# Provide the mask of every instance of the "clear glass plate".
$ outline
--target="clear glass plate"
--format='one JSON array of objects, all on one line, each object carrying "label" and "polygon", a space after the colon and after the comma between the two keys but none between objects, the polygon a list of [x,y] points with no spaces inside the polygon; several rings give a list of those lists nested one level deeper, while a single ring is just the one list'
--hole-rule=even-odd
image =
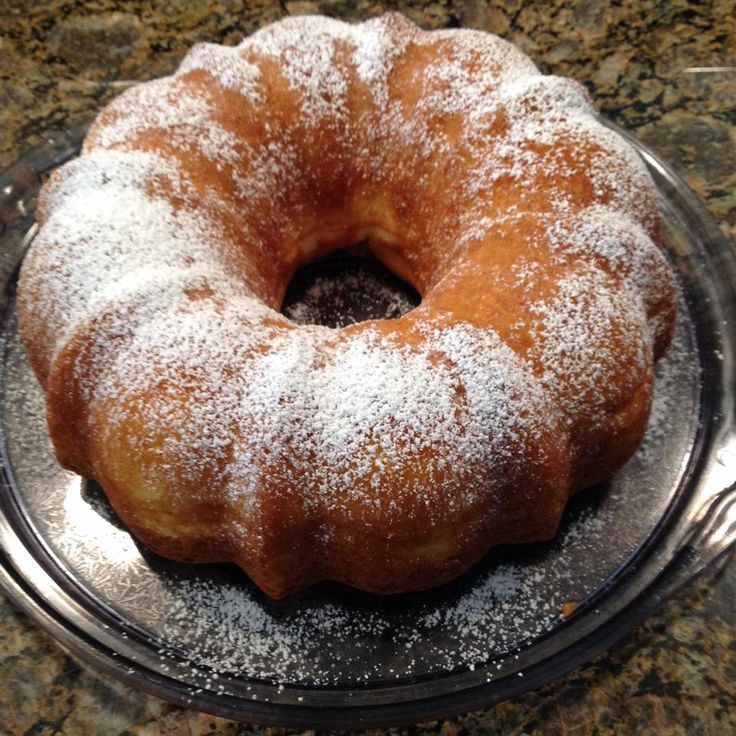
[{"label": "clear glass plate", "polygon": [[35,199],[45,173],[77,154],[85,129],[79,127],[39,147],[0,177],[0,276],[3,288],[3,350],[0,365],[1,474],[0,517],[0,583],[20,606],[68,648],[102,670],[169,700],[234,719],[301,727],[383,726],[448,716],[516,695],[579,665],[623,635],[671,593],[723,553],[736,539],[736,436],[734,428],[734,320],[736,316],[736,260],[729,244],[697,199],[669,168],[633,139],[658,184],[666,227],[668,253],[679,276],[682,293],[676,341],[657,369],[656,394],[649,430],[640,450],[611,483],[584,493],[570,504],[557,538],[550,543],[494,550],[468,574],[437,591],[380,598],[326,583],[287,601],[268,600],[232,565],[188,566],[165,560],[140,547],[115,517],[99,487],[57,466],[46,430],[44,396],[29,367],[18,335],[14,303],[15,275],[32,236]]}]

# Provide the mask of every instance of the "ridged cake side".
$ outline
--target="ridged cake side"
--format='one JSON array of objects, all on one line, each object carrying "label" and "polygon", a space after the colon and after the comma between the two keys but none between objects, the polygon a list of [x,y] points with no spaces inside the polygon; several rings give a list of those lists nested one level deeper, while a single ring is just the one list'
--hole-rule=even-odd
[{"label": "ridged cake side", "polygon": [[[19,293],[20,322],[33,366],[48,393],[50,431],[61,463],[99,481],[124,521],[151,548],[179,560],[235,560],[268,593],[280,597],[326,577],[382,593],[430,587],[461,573],[494,544],[550,538],[570,492],[611,476],[632,453],[644,432],[651,394],[653,362],[671,339],[675,305],[672,275],[657,245],[659,222],[655,189],[634,149],[598,121],[583,89],[573,81],[540,75],[525,55],[495,36],[463,30],[426,33],[396,14],[353,26],[320,17],[292,18],[267,27],[233,48],[204,44],[193,48],[175,75],[130,89],[104,110],[88,135],[82,156],[58,171],[42,193],[39,234],[23,267]],[[338,330],[297,326],[278,312],[288,280],[300,264],[365,237],[381,260],[420,291],[422,304],[400,319],[366,322]]]}]

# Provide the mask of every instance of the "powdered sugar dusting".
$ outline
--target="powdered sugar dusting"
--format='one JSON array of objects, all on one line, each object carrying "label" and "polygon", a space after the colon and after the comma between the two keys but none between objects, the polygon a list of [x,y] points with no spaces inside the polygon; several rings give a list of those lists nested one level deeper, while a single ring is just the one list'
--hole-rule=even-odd
[{"label": "powdered sugar dusting", "polygon": [[[392,25],[399,23],[396,17],[384,16],[356,26],[321,16],[303,16],[285,19],[279,23],[268,26],[244,41],[241,47],[260,56],[278,60],[283,74],[292,86],[303,94],[302,112],[307,117],[335,117],[344,113],[345,98],[350,82],[351,71],[338,64],[336,56],[339,46],[343,46],[348,53],[358,79],[369,88],[379,106],[388,102],[388,77],[395,59],[402,53],[411,37],[416,33],[415,27],[405,22],[399,24],[402,33],[392,33]],[[304,43],[307,35],[310,42]]]},{"label": "powdered sugar dusting", "polygon": [[[253,680],[283,686],[287,693],[292,684],[327,685],[377,684],[464,669],[485,668],[489,678],[513,665],[517,650],[563,623],[560,611],[563,602],[581,603],[599,589],[651,532],[653,520],[659,519],[682,472],[682,458],[689,450],[688,421],[697,425],[698,358],[686,325],[687,305],[682,303],[680,328],[672,347],[658,366],[652,422],[641,450],[605,494],[588,494],[581,507],[571,509],[555,542],[530,551],[520,547],[490,558],[482,570],[465,577],[460,586],[430,594],[405,596],[399,599],[355,599],[342,590],[315,591],[299,600],[274,604],[250,588],[245,577],[224,566],[197,567],[170,564],[152,555],[144,555],[114,517],[103,496],[58,467],[48,443],[43,394],[34,379],[19,340],[10,337],[5,374],[5,421],[9,456],[33,524],[77,582],[136,629],[150,633],[146,647],[159,652],[161,672],[216,694],[257,685]],[[126,650],[142,643],[126,640]]]},{"label": "powdered sugar dusting", "polygon": [[[464,326],[425,326],[425,342],[413,349],[368,328],[334,343],[332,330],[318,327],[293,329],[284,320],[265,331],[257,326],[266,309],[253,300],[231,298],[225,309],[175,298],[174,287],[168,291],[167,310],[157,309],[153,320],[149,301],[128,299],[124,314],[88,345],[85,373],[96,377],[91,385],[79,378],[92,406],[113,404],[126,410],[102,415],[104,426],[94,426],[95,433],[115,438],[130,414],[137,415],[148,443],[163,436],[156,473],[174,487],[180,480],[193,487],[208,473],[210,487],[221,487],[235,507],[267,478],[280,473],[280,486],[311,489],[303,503],[333,510],[350,498],[379,512],[390,499],[395,477],[420,464],[425,479],[416,500],[440,523],[447,511],[437,505],[443,496],[461,494],[463,504],[473,504],[479,495],[493,493],[494,481],[481,472],[474,481],[463,473],[457,486],[457,467],[498,467],[512,460],[511,450],[527,435],[543,432],[540,417],[549,425],[556,411],[520,359],[491,332]],[[528,410],[522,415],[515,409],[522,399]],[[175,386],[178,399],[160,386]],[[123,351],[112,337],[125,342]],[[225,457],[234,459],[219,469]],[[258,502],[270,504],[267,494]]]},{"label": "powdered sugar dusting", "polygon": [[449,30],[423,37],[423,42],[429,44],[439,43],[443,53],[436,63],[429,65],[424,74],[424,87],[419,107],[427,116],[459,114],[468,120],[466,135],[474,133],[480,119],[498,106],[504,98],[508,97],[508,84],[523,84],[523,80],[540,78],[532,62],[509,43],[488,34],[478,32]]},{"label": "powdered sugar dusting", "polygon": [[639,295],[650,309],[662,298],[662,284],[666,282],[667,265],[662,251],[654,244],[641,225],[634,218],[625,215],[617,208],[597,204],[585,209],[572,220],[552,222],[548,230],[550,247],[585,257],[599,257],[602,264],[611,272],[624,274],[633,292]]},{"label": "powdered sugar dusting", "polygon": [[396,319],[410,311],[417,304],[405,292],[393,287],[371,271],[359,267],[341,273],[319,276],[311,282],[295,303],[284,303],[283,314],[298,324],[320,324],[336,327],[342,327],[372,318]]},{"label": "powdered sugar dusting", "polygon": [[41,269],[24,268],[23,288],[34,294],[32,308],[34,316],[52,338],[45,348],[49,357],[68,339],[70,333],[104,306],[108,309],[117,304],[123,308],[131,294],[143,291],[155,312],[162,306],[150,296],[157,293],[160,300],[167,293],[166,284],[177,281],[177,293],[183,293],[185,280],[192,277],[206,278],[213,288],[218,281],[230,292],[248,290],[243,275],[235,277],[225,270],[222,255],[222,241],[227,237],[215,220],[195,209],[174,209],[167,195],[189,196],[176,168],[171,163],[151,154],[100,151],[73,162],[53,190],[54,205],[34,244],[32,262],[43,264]]},{"label": "powdered sugar dusting", "polygon": [[[536,339],[531,354],[539,354],[540,363],[548,368],[543,380],[545,387],[553,394],[560,390],[569,394],[565,405],[574,415],[583,407],[593,414],[602,409],[606,398],[606,392],[599,389],[615,380],[625,381],[628,372],[632,387],[638,385],[641,375],[651,364],[651,346],[646,325],[646,318],[640,294],[632,288],[612,289],[606,275],[594,267],[588,266],[560,279],[557,293],[553,299],[533,302],[530,306],[531,333]],[[623,332],[629,353],[623,366],[617,342],[611,342],[611,335]]]},{"label": "powdered sugar dusting", "polygon": [[260,102],[258,83],[260,76],[260,71],[258,67],[247,62],[242,56],[238,48],[228,47],[214,44],[204,43],[196,46],[189,52],[177,70],[176,75],[181,76],[192,70],[203,70],[215,78],[222,88],[235,91],[254,102]]},{"label": "powdered sugar dusting", "polygon": [[[323,18],[294,18],[265,28],[233,49],[198,45],[175,76],[136,87],[114,101],[90,134],[83,157],[64,168],[46,193],[45,219],[20,281],[26,338],[46,371],[67,369],[54,360],[70,344],[74,387],[90,404],[79,431],[103,447],[123,447],[143,485],[172,502],[211,495],[228,510],[220,531],[230,544],[266,559],[269,533],[257,521],[277,494],[295,498],[327,551],[340,514],[358,504],[367,525],[386,523],[387,536],[402,522],[395,493],[402,492],[403,513],[427,520],[430,530],[467,516],[477,503],[501,515],[522,486],[537,489],[542,503],[565,493],[564,458],[577,427],[607,421],[602,386],[616,378],[622,404],[651,378],[652,346],[668,329],[656,316],[654,274],[668,287],[672,280],[647,233],[654,232],[653,187],[643,163],[625,142],[598,122],[580,85],[540,75],[526,56],[490,34],[460,31],[426,34],[395,15],[354,26]],[[377,320],[341,329],[297,325],[275,310],[289,275],[311,248],[356,234],[392,248],[426,292],[421,307],[391,323]],[[510,329],[495,313],[459,315],[438,306],[442,284],[472,279],[515,304],[527,293],[523,317]],[[502,274],[486,256],[506,238],[519,255]],[[540,252],[568,271],[559,276],[533,266]],[[516,352],[509,344],[526,336],[529,347]]]},{"label": "powdered sugar dusting", "polygon": [[218,168],[238,160],[238,139],[234,134],[212,119],[213,101],[202,94],[193,94],[185,82],[176,77],[170,77],[134,87],[124,93],[112,103],[116,113],[108,125],[94,127],[92,132],[97,146],[126,148],[128,141],[144,134],[166,131],[165,143],[183,152],[199,151]]}]

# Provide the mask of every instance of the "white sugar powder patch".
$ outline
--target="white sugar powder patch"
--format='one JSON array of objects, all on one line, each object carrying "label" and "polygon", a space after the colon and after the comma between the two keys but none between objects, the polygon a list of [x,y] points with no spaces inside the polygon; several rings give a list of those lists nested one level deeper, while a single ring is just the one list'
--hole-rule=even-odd
[{"label": "white sugar powder patch", "polygon": [[[178,477],[195,482],[227,456],[236,459],[210,477],[209,484],[220,486],[235,505],[243,492],[249,503],[263,473],[283,472],[283,485],[314,489],[305,503],[328,509],[353,497],[367,508],[384,503],[394,478],[422,458],[424,476],[413,489],[419,501],[441,520],[443,509],[435,504],[450,488],[437,480],[453,469],[516,464],[513,450],[523,438],[539,436],[557,413],[525,364],[491,332],[464,325],[427,328],[424,342],[411,349],[367,328],[334,344],[332,330],[319,327],[294,329],[255,300],[231,296],[224,308],[205,301],[190,302],[173,281],[166,291],[166,309],[141,298],[129,300],[124,316],[101,332],[87,359],[85,374],[95,377],[93,383],[80,382],[92,403],[113,401],[123,411],[105,415],[105,433],[112,439],[131,411],[137,414],[148,438],[164,437],[159,472],[175,483]],[[465,503],[472,503],[482,487],[487,494],[494,483],[484,476],[476,485],[464,473],[466,486],[452,490]],[[193,275],[183,281],[189,289],[198,286]],[[265,316],[275,323],[268,329],[258,326]],[[178,387],[176,394],[156,389],[162,385]]]},{"label": "white sugar powder patch", "polygon": [[[336,62],[336,40],[350,27],[340,22],[319,16],[289,19],[281,23],[268,26],[244,41],[247,48],[267,58],[275,58],[281,65],[281,71],[290,84],[303,95],[302,113],[309,119],[330,116],[343,116],[345,112],[342,105],[348,85],[346,73]],[[309,42],[305,44],[305,33],[309,35]]]},{"label": "white sugar powder patch", "polygon": [[190,273],[205,276],[214,284],[220,282],[247,288],[241,279],[225,272],[219,251],[225,235],[212,219],[196,209],[174,209],[164,194],[152,195],[145,190],[157,187],[184,194],[182,183],[170,164],[148,154],[100,152],[74,162],[51,195],[50,213],[34,244],[34,258],[41,260],[44,267],[23,273],[22,286],[35,294],[34,311],[38,319],[44,322],[55,343],[44,347],[51,354],[68,339],[68,333],[103,307],[117,303],[124,309],[128,292],[145,288],[154,310],[162,310],[163,285],[174,279],[180,281]]},{"label": "white sugar powder patch", "polygon": [[[677,423],[675,419],[679,413],[678,405],[682,401],[677,388],[687,382],[687,376],[690,371],[697,371],[698,358],[691,354],[693,350],[693,336],[688,334],[684,320],[680,319],[677,323],[675,333],[664,357],[657,363],[655,371],[655,386],[645,438],[638,452],[644,462],[655,464],[658,444],[665,442]],[[681,287],[678,283],[678,315],[688,314],[688,307]],[[671,457],[667,460],[674,462],[675,458]]]},{"label": "white sugar powder patch", "polygon": [[360,270],[354,273],[341,274],[340,277],[317,277],[309,286],[297,303],[286,306],[283,311],[288,318],[299,324],[327,324],[326,319],[340,327],[362,321],[358,315],[359,309],[379,317],[391,319],[401,317],[412,309],[414,305],[407,295],[387,285],[367,271]]},{"label": "white sugar powder patch", "polygon": [[177,70],[176,75],[180,76],[192,70],[202,70],[214,77],[223,89],[236,91],[255,104],[262,100],[258,85],[261,75],[259,68],[243,59],[240,49],[213,44],[205,43],[196,45],[187,55]]},{"label": "white sugar powder patch", "polygon": [[109,124],[95,130],[95,141],[97,146],[125,148],[128,141],[149,132],[166,131],[166,142],[184,153],[195,150],[200,152],[219,168],[237,163],[239,159],[237,136],[213,120],[213,102],[200,94],[194,96],[185,82],[176,77],[170,77],[137,86],[127,91],[112,103],[115,115]]},{"label": "white sugar powder patch", "polygon": [[[304,16],[286,19],[263,29],[244,41],[241,47],[267,58],[278,59],[282,72],[293,88],[303,94],[302,114],[315,122],[327,116],[338,117],[344,113],[344,102],[350,79],[349,72],[354,70],[357,78],[371,90],[377,104],[384,107],[388,100],[388,79],[394,61],[403,51],[417,31],[412,25],[387,16],[371,20],[359,25],[351,25],[321,16]],[[353,65],[353,70],[345,70],[335,61],[338,47],[344,48]],[[400,27],[398,32],[391,27],[397,23]]]},{"label": "white sugar powder patch", "polygon": [[467,123],[464,135],[471,136],[482,117],[497,109],[505,95],[500,90],[512,80],[523,80],[538,77],[538,72],[530,60],[505,41],[482,33],[449,31],[422,37],[425,43],[436,44],[435,36],[443,44],[441,57],[427,67],[423,72],[423,89],[418,108],[427,118],[442,115],[461,115]]},{"label": "white sugar powder patch", "polygon": [[[428,606],[414,614],[414,622],[396,627],[397,621],[389,621],[378,609],[361,611],[359,615],[336,603],[302,607],[285,617],[276,617],[261,607],[242,586],[213,584],[203,580],[179,583],[171,588],[174,605],[168,610],[163,635],[174,640],[182,638],[198,642],[189,652],[191,662],[222,674],[231,673],[283,683],[336,684],[347,679],[354,682],[403,678],[430,668],[441,671],[486,664],[489,654],[509,650],[551,629],[560,619],[559,610],[563,600],[555,596],[541,598],[537,592],[550,584],[555,575],[565,578],[564,568],[550,570],[548,579],[527,572],[521,565],[499,565],[480,585],[445,608]],[[371,650],[390,634],[393,648],[399,650],[400,669],[391,669],[382,656],[371,656]],[[329,655],[324,642],[341,642],[339,657]],[[449,632],[437,641],[432,640],[439,631]],[[163,648],[161,654],[169,658],[173,653]],[[210,639],[213,631],[219,632],[216,640]]]},{"label": "white sugar powder patch", "polygon": [[295,152],[287,136],[283,136],[284,140],[274,140],[252,151],[247,165],[243,170],[232,168],[231,177],[246,212],[254,217],[258,217],[258,210],[273,206],[274,202],[279,206],[283,200],[283,192],[288,188],[288,182],[298,178],[300,173],[297,165]]},{"label": "white sugar powder patch", "polygon": [[[599,257],[601,261],[611,272],[623,274],[633,292],[639,294],[646,305],[655,305],[660,299],[668,281],[667,276],[668,266],[660,249],[656,246],[640,224],[613,206],[592,205],[581,212],[572,220],[552,222],[548,229],[549,247],[586,258]],[[654,323],[648,326],[652,333],[652,339],[667,326]]]},{"label": "white sugar powder patch", "polygon": [[[542,382],[554,396],[558,387],[575,397],[573,407],[567,401],[565,407],[573,416],[583,406],[595,416],[597,409],[603,406],[606,396],[600,389],[615,379],[621,381],[630,373],[633,386],[651,363],[651,345],[641,294],[626,284],[621,288],[614,287],[606,275],[595,266],[585,266],[558,280],[556,295],[552,299],[534,301],[529,304],[531,333],[539,337],[530,350],[547,369]],[[619,340],[629,348],[625,366],[621,362]],[[612,338],[618,333],[618,341]]]}]

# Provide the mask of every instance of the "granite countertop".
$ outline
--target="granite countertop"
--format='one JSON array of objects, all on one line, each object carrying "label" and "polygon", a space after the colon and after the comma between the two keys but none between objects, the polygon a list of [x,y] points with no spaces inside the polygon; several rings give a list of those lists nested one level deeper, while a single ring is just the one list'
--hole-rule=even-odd
[{"label": "granite countertop", "polygon": [[[601,110],[668,159],[706,204],[728,237],[736,242],[736,17],[731,0],[660,0],[497,2],[450,0],[435,2],[310,1],[174,0],[47,0],[29,5],[26,0],[1,0],[0,13],[0,171],[49,135],[92,117],[103,104],[131,82],[169,74],[192,43],[204,40],[233,44],[257,28],[284,15],[320,12],[347,19],[363,19],[387,9],[398,9],[424,27],[465,26],[496,32],[518,44],[544,71],[571,76],[585,84]],[[402,731],[415,733],[614,734],[648,732],[682,734],[736,734],[736,558],[732,553],[719,566],[684,590],[623,641],[581,669],[519,699],[447,721],[422,724]],[[170,705],[99,674],[69,657],[0,593],[0,732],[7,734],[252,734],[281,731],[237,724]]]}]

